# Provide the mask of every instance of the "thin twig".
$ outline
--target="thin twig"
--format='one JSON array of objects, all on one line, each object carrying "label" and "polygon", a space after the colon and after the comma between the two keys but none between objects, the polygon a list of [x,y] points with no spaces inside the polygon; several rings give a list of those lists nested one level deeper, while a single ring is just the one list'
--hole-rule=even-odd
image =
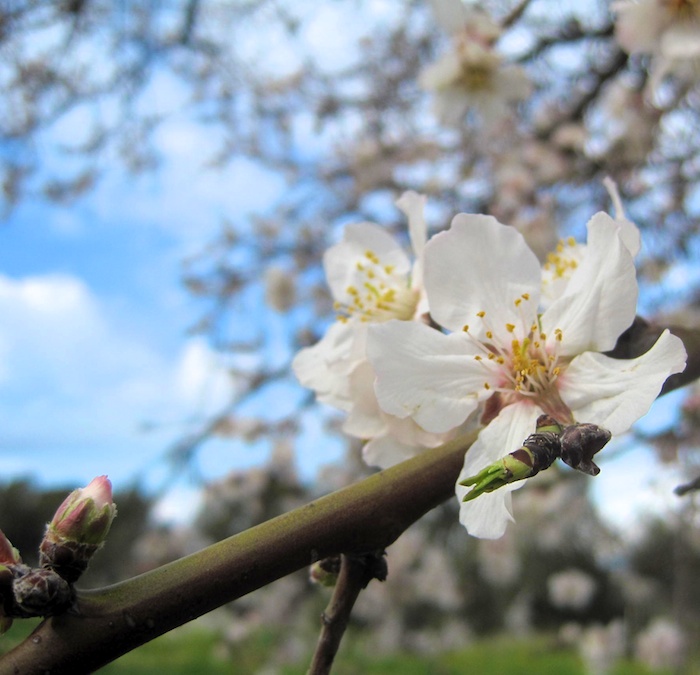
[{"label": "thin twig", "polygon": [[361,591],[373,577],[382,579],[374,569],[379,561],[384,562],[383,552],[378,554],[356,555],[342,555],[340,572],[330,601],[322,616],[322,628],[309,670],[307,675],[328,675],[348,624],[352,609]]}]

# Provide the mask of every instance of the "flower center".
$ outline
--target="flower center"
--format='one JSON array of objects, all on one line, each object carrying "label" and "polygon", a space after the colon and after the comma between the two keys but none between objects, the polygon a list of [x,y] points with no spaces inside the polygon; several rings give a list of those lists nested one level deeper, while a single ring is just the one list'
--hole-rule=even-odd
[{"label": "flower center", "polygon": [[[503,397],[503,406],[524,397],[532,400],[547,413],[564,422],[573,421],[571,412],[561,399],[555,385],[556,381],[567,365],[560,357],[560,345],[563,340],[563,332],[558,328],[554,330],[554,340],[548,340],[548,336],[540,330],[537,322],[532,323],[525,337],[513,337],[508,343],[497,337],[499,333],[486,323],[486,312],[481,311],[476,315],[486,328],[485,333],[488,342],[481,342],[469,334],[469,326],[464,326],[463,330],[479,347],[480,353],[472,357],[483,364],[489,375],[489,380],[484,382],[484,389],[500,393]],[[504,325],[507,333],[515,335],[516,325],[508,323]],[[529,296],[525,294],[515,301],[515,307],[520,307],[523,300],[529,300]]]},{"label": "flower center", "polygon": [[383,322],[392,319],[409,320],[413,318],[418,302],[419,291],[411,288],[405,275],[396,273],[393,266],[383,264],[377,255],[368,249],[361,260],[356,262],[356,283],[348,286],[346,290],[347,298],[345,302],[336,302],[333,307],[338,313],[337,319],[342,322],[355,318],[365,322]]},{"label": "flower center", "polygon": [[568,239],[559,241],[555,250],[547,255],[547,259],[543,266],[545,271],[552,276],[557,278],[568,277],[578,267],[579,261],[575,251],[577,244],[573,237],[569,237]]},{"label": "flower center", "polygon": [[500,58],[490,51],[473,43],[464,43],[460,46],[461,70],[457,85],[470,93],[489,91],[493,89],[495,73],[500,64]]},{"label": "flower center", "polygon": [[700,18],[700,4],[699,0],[662,0],[662,4],[673,14],[680,20],[688,20],[696,18]]}]

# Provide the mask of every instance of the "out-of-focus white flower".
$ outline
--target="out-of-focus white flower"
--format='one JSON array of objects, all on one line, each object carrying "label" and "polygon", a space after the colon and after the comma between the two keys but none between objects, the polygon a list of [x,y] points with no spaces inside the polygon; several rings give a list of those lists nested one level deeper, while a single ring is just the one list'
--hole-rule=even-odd
[{"label": "out-of-focus white flower", "polygon": [[653,55],[652,88],[668,73],[682,74],[685,78],[690,74],[696,78],[698,70],[686,67],[691,63],[700,64],[700,4],[695,0],[619,0],[612,3],[611,8],[617,15],[615,30],[617,39],[624,50],[631,54],[646,53]]},{"label": "out-of-focus white flower", "polygon": [[661,617],[656,619],[636,638],[635,657],[653,670],[670,669],[675,669],[681,666],[684,660],[685,638],[680,628],[673,622],[665,618]]},{"label": "out-of-focus white flower", "polygon": [[583,610],[588,606],[596,589],[596,582],[587,574],[577,569],[569,569],[552,575],[548,578],[547,583],[549,598],[553,605],[561,609]]},{"label": "out-of-focus white flower", "polygon": [[521,67],[504,63],[501,55],[494,50],[493,45],[501,33],[500,27],[479,5],[467,5],[459,0],[431,0],[438,24],[453,38],[452,48],[434,63],[425,67],[418,77],[421,88],[435,93],[435,114],[444,125],[459,125],[470,108],[478,111],[484,124],[491,125],[505,117],[509,104],[523,99],[529,95],[531,87],[525,72]]},{"label": "out-of-focus white flower", "polygon": [[504,63],[502,56],[492,48],[463,37],[457,37],[452,49],[434,63],[426,67],[419,75],[419,83],[422,88],[435,94],[434,108],[436,116],[443,124],[455,126],[460,124],[468,110],[472,109],[478,112],[484,124],[492,125],[502,120],[509,111],[510,105],[527,97],[532,89],[524,69],[518,66]]},{"label": "out-of-focus white flower", "polygon": [[295,301],[296,295],[296,289],[293,275],[279,267],[273,266],[266,269],[265,274],[265,300],[267,305],[280,312],[284,312],[291,308]]},{"label": "out-of-focus white flower", "polygon": [[[581,420],[607,428],[613,434],[621,433],[646,412],[668,376],[684,368],[686,355],[682,342],[666,330],[649,352],[633,360],[615,360],[601,353],[613,348],[619,335],[632,323],[636,312],[637,285],[632,255],[621,239],[619,224],[606,214],[598,212],[589,223],[586,255],[571,275],[562,294],[540,313],[541,266],[520,233],[491,217],[460,214],[453,219],[451,229],[432,238],[425,249],[425,283],[432,319],[452,333],[448,335],[417,322],[390,321],[370,328],[366,352],[378,378],[375,387],[379,404],[385,412],[400,418],[410,418],[429,432],[444,433],[459,426],[488,399],[491,419],[467,454],[460,481],[474,475],[517,447],[534,431],[537,417],[545,412],[566,425]],[[461,505],[460,520],[472,535],[498,539],[512,519],[510,492],[521,484],[512,484],[468,502],[461,502],[468,489],[458,484],[456,490]]]},{"label": "out-of-focus white flower", "polygon": [[660,111],[646,101],[644,93],[621,78],[615,78],[601,95],[601,118],[591,120],[589,127],[589,141],[586,148],[587,155],[594,158],[604,158],[609,165],[627,168],[645,161],[655,142],[657,126],[660,118]]},{"label": "out-of-focus white flower", "polygon": [[590,627],[584,632],[579,644],[579,650],[589,675],[606,675],[624,654],[625,648],[625,632],[623,622],[617,619],[606,626],[596,625]]}]

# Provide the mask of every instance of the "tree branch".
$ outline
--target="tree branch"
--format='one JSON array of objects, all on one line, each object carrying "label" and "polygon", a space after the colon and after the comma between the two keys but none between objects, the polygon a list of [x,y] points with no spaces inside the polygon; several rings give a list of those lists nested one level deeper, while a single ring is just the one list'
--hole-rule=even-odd
[{"label": "tree branch", "polygon": [[[329,604],[322,616],[322,629],[309,670],[307,675],[328,675],[348,624],[353,607],[361,591],[374,577],[382,581],[386,579],[386,564],[383,552],[360,555],[342,555],[340,572]],[[377,569],[381,570],[378,574]]]},{"label": "tree branch", "polygon": [[464,454],[476,437],[474,433],[425,452],[410,460],[165,566],[113,586],[93,591],[78,591],[74,612],[46,619],[26,640],[0,659],[0,675],[29,675],[50,672],[54,675],[91,672],[148,641],[216,608],[323,558],[340,553],[363,553],[385,549],[415,521],[454,494],[454,485],[463,463]]},{"label": "tree branch", "polygon": [[[394,467],[158,569],[104,589],[78,592],[73,612],[46,619],[30,637],[0,659],[0,675],[29,675],[91,672],[148,641],[222,605],[323,558],[344,553],[359,554],[385,549],[416,520],[454,494],[454,485],[463,463],[463,456],[477,435],[473,433],[431,450]],[[647,350],[663,330],[639,319],[621,337],[611,356],[631,359]],[[680,328],[670,329],[685,342],[689,363],[684,373],[668,379],[662,393],[681,387],[700,376],[700,331]]]}]

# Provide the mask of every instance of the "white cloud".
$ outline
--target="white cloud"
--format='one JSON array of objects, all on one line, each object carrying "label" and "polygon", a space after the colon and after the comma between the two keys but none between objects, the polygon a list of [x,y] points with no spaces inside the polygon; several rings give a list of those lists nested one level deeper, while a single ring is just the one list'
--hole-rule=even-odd
[{"label": "white cloud", "polygon": [[[169,355],[135,331],[123,314],[111,313],[107,302],[99,298],[78,278],[67,275],[49,275],[13,279],[0,275],[0,445],[2,466],[16,466],[18,457],[24,458],[27,469],[42,470],[41,453],[58,453],[60,462],[71,467],[72,474],[87,479],[93,476],[80,474],[82,464],[94,471],[94,456],[87,461],[88,453],[98,454],[106,468],[102,471],[124,471],[128,464],[132,474],[145,463],[163,453],[167,442],[162,433],[145,436],[139,433],[139,424],[146,421],[175,423],[214,412],[226,402],[231,391],[230,379],[202,339],[183,339],[179,352]],[[176,424],[168,430],[172,441],[183,429]],[[55,468],[55,458],[47,469]]]}]

